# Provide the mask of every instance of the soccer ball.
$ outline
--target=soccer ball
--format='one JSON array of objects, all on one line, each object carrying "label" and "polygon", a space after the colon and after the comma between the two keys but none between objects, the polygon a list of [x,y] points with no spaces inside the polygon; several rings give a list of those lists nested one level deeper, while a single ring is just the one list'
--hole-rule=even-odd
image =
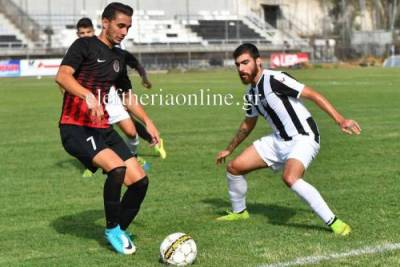
[{"label": "soccer ball", "polygon": [[197,247],[195,242],[192,237],[186,234],[182,233],[174,233],[167,236],[161,244],[160,249],[160,255],[162,262],[178,266],[185,266],[193,263],[196,258],[197,254]]}]

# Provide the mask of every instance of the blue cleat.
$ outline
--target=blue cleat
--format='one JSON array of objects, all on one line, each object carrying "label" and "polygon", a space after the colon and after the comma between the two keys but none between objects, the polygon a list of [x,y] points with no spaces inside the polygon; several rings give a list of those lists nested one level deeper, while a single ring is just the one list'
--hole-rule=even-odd
[{"label": "blue cleat", "polygon": [[120,229],[119,225],[115,227],[110,229],[106,229],[105,232],[105,236],[106,240],[110,243],[114,250],[121,254],[128,255],[133,254],[136,250],[136,248],[131,239],[125,232]]}]

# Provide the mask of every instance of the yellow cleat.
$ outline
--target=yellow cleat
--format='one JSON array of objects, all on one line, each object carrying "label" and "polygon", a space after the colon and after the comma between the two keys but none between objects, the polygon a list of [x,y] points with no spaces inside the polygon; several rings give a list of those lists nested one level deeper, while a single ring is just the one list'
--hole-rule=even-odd
[{"label": "yellow cleat", "polygon": [[331,225],[330,226],[333,232],[337,235],[345,236],[349,235],[351,231],[351,227],[350,226],[339,219],[338,219]]},{"label": "yellow cleat", "polygon": [[245,220],[249,219],[250,216],[247,210],[245,210],[240,213],[236,213],[228,211],[227,212],[228,214],[217,218],[216,220],[219,221],[230,221]]},{"label": "yellow cleat", "polygon": [[160,142],[154,147],[156,151],[160,156],[163,160],[164,159],[167,157],[167,154],[164,147],[164,143],[162,138],[160,138]]}]

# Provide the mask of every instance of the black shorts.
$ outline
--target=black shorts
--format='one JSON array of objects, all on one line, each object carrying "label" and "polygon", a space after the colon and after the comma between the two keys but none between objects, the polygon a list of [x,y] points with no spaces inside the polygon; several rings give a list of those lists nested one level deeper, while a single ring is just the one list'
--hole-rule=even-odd
[{"label": "black shorts", "polygon": [[61,139],[64,149],[71,155],[75,157],[87,168],[94,172],[98,169],[94,166],[92,161],[96,154],[105,149],[108,148],[112,149],[124,162],[130,158],[134,157],[133,153],[131,152],[124,141],[115,130],[111,127],[103,129],[72,125],[64,125],[60,125],[60,131]]}]

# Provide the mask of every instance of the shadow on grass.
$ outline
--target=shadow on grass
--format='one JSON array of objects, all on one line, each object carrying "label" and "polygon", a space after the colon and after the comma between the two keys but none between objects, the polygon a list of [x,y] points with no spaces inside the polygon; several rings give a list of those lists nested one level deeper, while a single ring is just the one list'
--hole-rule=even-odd
[{"label": "shadow on grass", "polygon": [[80,163],[77,159],[69,158],[71,159],[62,160],[57,162],[56,165],[58,168],[67,169],[71,168],[72,167],[79,170],[84,171],[85,169],[84,165]]},{"label": "shadow on grass", "polygon": [[[287,207],[277,205],[273,204],[253,203],[247,203],[247,208],[250,214],[258,214],[263,215],[268,218],[269,223],[275,225],[280,225],[300,228],[317,230],[322,231],[326,231],[330,232],[330,230],[325,227],[318,225],[312,225],[296,223],[290,223],[289,221],[296,213],[301,212],[311,212],[310,210],[300,209],[295,209]],[[209,204],[218,208],[223,208],[231,206],[230,202],[222,199],[216,198],[203,199],[203,203]],[[220,216],[226,214],[226,213],[220,211],[215,213]]]},{"label": "shadow on grass", "polygon": [[104,238],[104,226],[96,223],[99,219],[104,218],[104,210],[89,210],[70,215],[66,215],[58,218],[49,224],[59,233],[62,234],[72,235],[77,237],[96,240],[100,245],[105,247],[107,246],[106,242]]}]

